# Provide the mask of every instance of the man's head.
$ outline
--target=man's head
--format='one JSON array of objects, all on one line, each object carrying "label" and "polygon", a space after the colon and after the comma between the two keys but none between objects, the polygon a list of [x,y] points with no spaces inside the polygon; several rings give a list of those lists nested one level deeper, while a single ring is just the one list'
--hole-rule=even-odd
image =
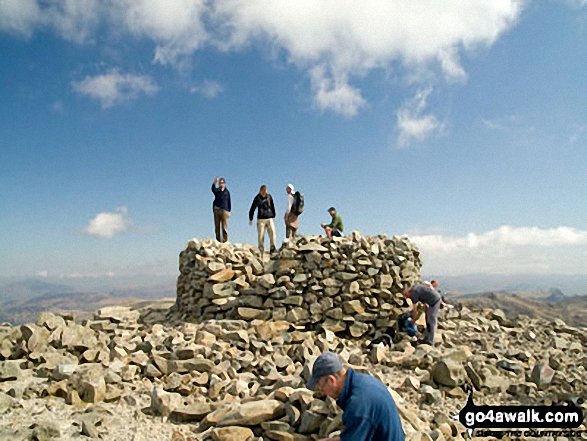
[{"label": "man's head", "polygon": [[329,214],[333,217],[334,217],[336,213],[336,209],[334,207],[330,207],[328,210]]},{"label": "man's head", "polygon": [[263,196],[265,196],[267,194],[267,190],[266,185],[262,185],[260,188],[259,193],[260,194]]},{"label": "man's head", "polygon": [[437,280],[431,280],[430,285],[432,288],[436,290],[437,289],[439,285]]},{"label": "man's head", "polygon": [[286,188],[287,195],[288,194],[290,194],[294,192],[294,186],[292,184],[288,184]]},{"label": "man's head", "polygon": [[337,399],[341,393],[345,385],[347,369],[340,356],[331,352],[324,352],[318,357],[314,363],[312,371],[312,375],[306,386],[310,390],[318,389],[324,395],[332,398]]},{"label": "man's head", "polygon": [[226,182],[224,178],[220,178],[219,181],[219,185],[221,189],[224,189],[226,186]]},{"label": "man's head", "polygon": [[402,295],[403,293],[404,298],[410,298],[411,296],[411,285],[407,284],[405,284],[403,288]]}]

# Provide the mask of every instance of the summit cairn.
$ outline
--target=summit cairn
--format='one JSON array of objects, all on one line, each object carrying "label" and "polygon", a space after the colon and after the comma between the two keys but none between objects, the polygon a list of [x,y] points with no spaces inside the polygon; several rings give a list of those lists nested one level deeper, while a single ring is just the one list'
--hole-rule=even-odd
[{"label": "summit cairn", "polygon": [[403,284],[418,282],[421,264],[419,251],[407,238],[382,236],[364,237],[356,232],[347,237],[330,240],[320,237],[298,237],[295,242],[264,259],[257,249],[251,246],[222,244],[212,240],[191,239],[180,257],[180,275],[178,279],[176,308],[183,320],[196,321],[211,319],[229,319],[286,321],[295,326],[310,330],[324,329],[333,332],[346,332],[356,338],[388,328],[402,311],[404,300],[401,294]]}]

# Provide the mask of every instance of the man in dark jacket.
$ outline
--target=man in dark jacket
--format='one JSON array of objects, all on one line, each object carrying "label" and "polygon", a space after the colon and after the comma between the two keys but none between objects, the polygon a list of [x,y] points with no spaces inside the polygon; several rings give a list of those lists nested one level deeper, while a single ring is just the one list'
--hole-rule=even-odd
[{"label": "man in dark jacket", "polygon": [[[212,191],[215,197],[213,204],[214,219],[216,240],[222,242],[227,242],[228,238],[227,225],[227,221],[231,213],[231,201],[230,194],[226,187],[226,182],[224,178],[219,179],[217,175],[214,179],[212,186]],[[215,187],[218,182],[219,186]]]},{"label": "man in dark jacket", "polygon": [[345,365],[339,355],[331,352],[323,352],[314,363],[311,377],[307,384],[307,388],[311,390],[318,388],[322,394],[335,399],[339,407],[343,409],[342,419],[344,428],[339,438],[332,438],[328,440],[353,441],[404,441],[404,433],[396,405],[386,386],[379,380],[369,375],[357,373]]},{"label": "man in dark jacket", "polygon": [[276,237],[274,223],[274,219],[276,215],[274,203],[271,195],[267,193],[266,185],[262,185],[259,192],[253,200],[249,213],[249,225],[252,225],[255,210],[257,210],[258,249],[263,253],[264,251],[264,234],[266,228],[267,230],[270,241],[270,252],[276,251],[275,250]]}]

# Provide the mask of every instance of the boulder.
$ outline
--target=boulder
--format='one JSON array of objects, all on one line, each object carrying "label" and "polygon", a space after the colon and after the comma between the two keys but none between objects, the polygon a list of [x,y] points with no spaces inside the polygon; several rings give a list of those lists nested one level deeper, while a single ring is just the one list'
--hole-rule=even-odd
[{"label": "boulder", "polygon": [[465,383],[466,375],[465,370],[461,364],[451,359],[447,359],[445,360],[441,360],[434,364],[431,373],[432,377],[436,383],[444,386],[451,387],[459,386]]},{"label": "boulder", "polygon": [[217,423],[217,427],[234,426],[253,426],[261,423],[265,421],[270,421],[278,419],[285,415],[285,407],[279,400],[263,400],[261,401],[253,401],[241,404],[221,417]]}]

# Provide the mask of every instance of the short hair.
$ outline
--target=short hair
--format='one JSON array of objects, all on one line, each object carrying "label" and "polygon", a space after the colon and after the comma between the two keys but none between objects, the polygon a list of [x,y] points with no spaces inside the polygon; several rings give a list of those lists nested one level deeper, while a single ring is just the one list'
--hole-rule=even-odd
[{"label": "short hair", "polygon": [[219,179],[219,183],[223,183],[222,182],[226,183],[226,182],[225,178],[222,177]]},{"label": "short hair", "polygon": [[259,191],[261,192],[265,190],[266,190],[267,186],[266,188],[266,185],[263,185],[261,186]]},{"label": "short hair", "polygon": [[335,207],[330,207],[327,211],[329,212],[334,211],[336,211]]},{"label": "short hair", "polygon": [[432,285],[439,282],[436,281],[438,280],[433,279],[430,281],[431,286]]}]

